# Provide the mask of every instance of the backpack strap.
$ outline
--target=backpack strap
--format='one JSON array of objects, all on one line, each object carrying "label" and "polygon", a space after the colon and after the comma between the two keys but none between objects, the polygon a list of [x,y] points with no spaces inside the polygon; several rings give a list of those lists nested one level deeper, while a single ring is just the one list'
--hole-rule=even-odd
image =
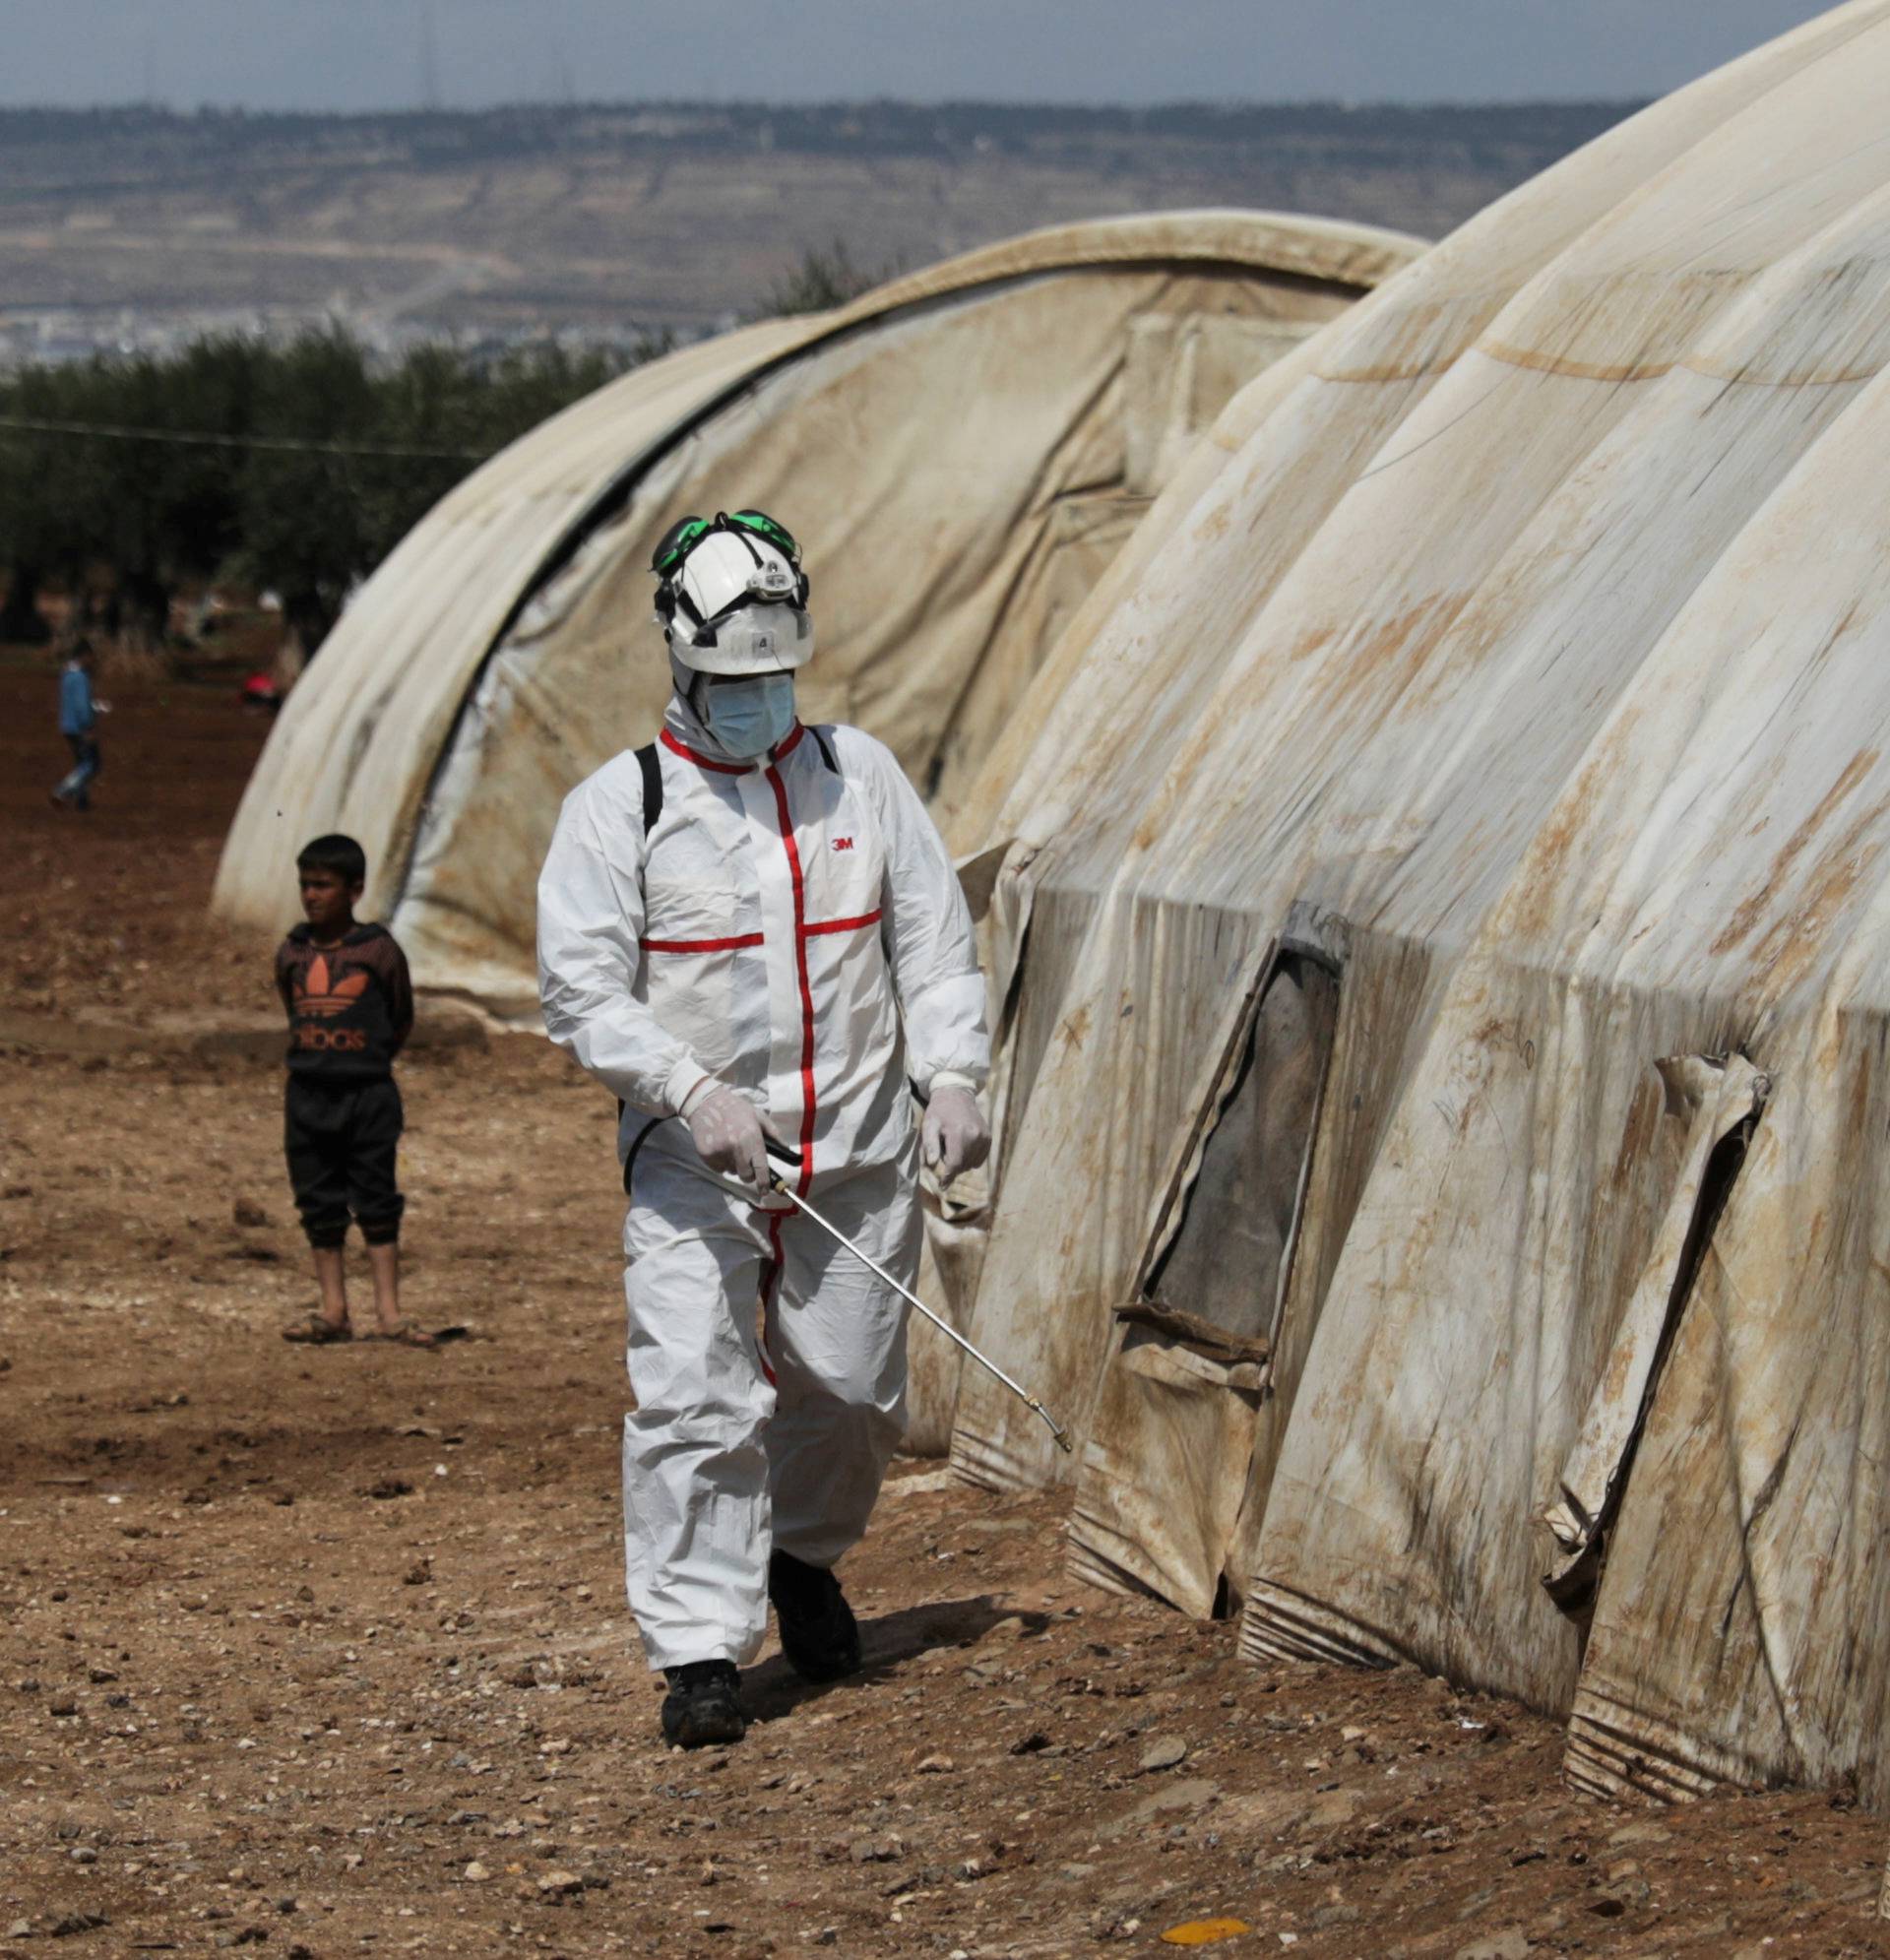
[{"label": "backpack strap", "polygon": [[653,833],[661,817],[663,801],[663,784],[658,745],[654,741],[639,748],[636,753],[643,780],[643,826],[646,839]]},{"label": "backpack strap", "polygon": [[[668,1118],[655,1117],[646,1122],[631,1142],[622,1167],[622,1185],[626,1196],[632,1195],[632,1181],[635,1163],[644,1143],[652,1132]],[[617,1103],[618,1118],[620,1124],[627,1106],[620,1098]]]},{"label": "backpack strap", "polygon": [[[658,743],[654,741],[639,748],[636,755],[642,777],[643,796],[643,830],[647,842],[661,817],[663,800],[663,785]],[[646,1123],[631,1143],[622,1168],[622,1183],[626,1196],[631,1193],[634,1165],[645,1140],[663,1118],[658,1117]],[[620,1124],[627,1106],[621,1098],[617,1100],[617,1111]]]}]

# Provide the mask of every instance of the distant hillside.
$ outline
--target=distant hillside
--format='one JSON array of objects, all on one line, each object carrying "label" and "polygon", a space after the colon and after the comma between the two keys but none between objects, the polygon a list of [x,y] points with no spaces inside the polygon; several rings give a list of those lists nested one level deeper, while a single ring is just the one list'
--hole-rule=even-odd
[{"label": "distant hillside", "polygon": [[856,266],[915,266],[1035,225],[1121,212],[1214,205],[1272,207],[1350,218],[1436,235],[1630,112],[1631,104],[1404,108],[1328,105],[1110,109],[879,103],[807,108],[683,104],[555,106],[377,116],[177,115],[158,110],[0,111],[0,314],[17,348],[53,314],[189,322],[336,313],[361,330],[701,327],[754,308],[805,251],[843,241]]}]

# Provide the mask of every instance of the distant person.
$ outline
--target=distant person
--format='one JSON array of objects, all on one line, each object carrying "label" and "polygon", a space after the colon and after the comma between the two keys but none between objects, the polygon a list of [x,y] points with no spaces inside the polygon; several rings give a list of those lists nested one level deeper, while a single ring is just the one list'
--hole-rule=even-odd
[{"label": "distant person", "polygon": [[405,1201],[397,1184],[396,1160],[405,1114],[391,1066],[412,1030],[413,1002],[408,964],[396,940],[382,924],[357,922],[353,910],[364,889],[366,858],[358,842],[333,833],[311,841],[296,857],[305,922],[290,930],[276,956],[276,981],[289,1019],[284,1147],[296,1206],[312,1250],[321,1298],[319,1309],[284,1332],[286,1341],[322,1345],[353,1339],[345,1281],[345,1241],[351,1215],[367,1245],[374,1286],[379,1337],[425,1349],[435,1345],[432,1335],[402,1321],[399,1300],[399,1235]]},{"label": "distant person", "polygon": [[73,644],[60,675],[59,704],[59,730],[71,748],[75,764],[51,792],[53,804],[79,811],[90,810],[90,788],[100,772],[101,758],[96,732],[97,717],[110,712],[110,704],[94,697],[92,681],[93,650],[88,639],[80,638]]},{"label": "distant person", "polygon": [[238,691],[238,698],[247,709],[273,716],[279,711],[284,698],[283,693],[274,677],[270,673],[256,672],[247,676]]}]

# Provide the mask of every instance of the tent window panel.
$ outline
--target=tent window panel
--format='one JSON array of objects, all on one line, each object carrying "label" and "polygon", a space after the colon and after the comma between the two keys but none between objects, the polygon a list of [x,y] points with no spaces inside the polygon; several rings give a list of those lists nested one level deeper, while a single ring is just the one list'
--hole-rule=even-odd
[{"label": "tent window panel", "polygon": [[1281,954],[1236,1069],[1223,1095],[1219,1119],[1204,1146],[1198,1174],[1186,1196],[1181,1221],[1145,1284],[1144,1298],[1174,1316],[1207,1323],[1237,1342],[1264,1343],[1270,1334],[1284,1267],[1290,1253],[1302,1180],[1336,1020],[1338,979],[1328,968],[1307,956]]},{"label": "tent window panel", "polygon": [[1669,1113],[1689,1123],[1685,1156],[1647,1260],[1616,1329],[1613,1346],[1558,1477],[1556,1496],[1542,1514],[1560,1554],[1542,1583],[1559,1607],[1583,1620],[1593,1606],[1606,1556],[1607,1538],[1628,1482],[1640,1437],[1660,1383],[1664,1362],[1689,1300],[1697,1272],[1741,1167],[1771,1082],[1743,1057],[1675,1056],[1656,1064],[1666,1089]]}]

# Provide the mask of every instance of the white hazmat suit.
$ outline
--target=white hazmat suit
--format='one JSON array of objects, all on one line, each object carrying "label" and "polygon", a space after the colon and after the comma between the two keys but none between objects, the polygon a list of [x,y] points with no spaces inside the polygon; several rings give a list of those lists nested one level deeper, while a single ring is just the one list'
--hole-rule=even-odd
[{"label": "white hazmat suit", "polygon": [[538,888],[540,990],[548,1033],[623,1103],[618,1154],[625,1165],[628,1365],[637,1405],[626,1421],[623,1463],[628,1596],[653,1669],[711,1659],[751,1662],[764,1639],[770,1546],[826,1568],[861,1537],[904,1422],[906,1306],[899,1296],[779,1197],[764,1205],[711,1185],[679,1109],[706,1076],[750,1098],[770,1127],[802,1154],[794,1185],[903,1282],[915,1280],[920,1243],[912,1092],[980,1088],[989,1067],[983,993],[970,917],[943,842],[889,750],[851,727],[794,727],[770,754],[746,764],[718,751],[684,701],[671,700],[660,744],[662,813],[646,838],[643,770],[634,751],[617,756],[566,798]]}]

